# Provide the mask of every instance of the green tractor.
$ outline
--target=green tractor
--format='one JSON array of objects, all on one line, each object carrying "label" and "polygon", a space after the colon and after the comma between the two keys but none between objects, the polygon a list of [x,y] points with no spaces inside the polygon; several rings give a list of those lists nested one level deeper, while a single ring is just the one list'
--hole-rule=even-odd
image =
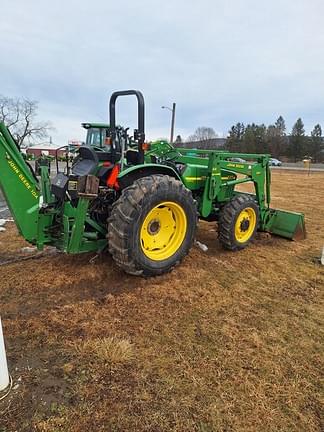
[{"label": "green tractor", "polygon": [[[305,237],[304,218],[302,214],[273,209],[270,206],[270,183],[269,154],[243,154],[212,150],[196,150],[193,155],[190,149],[176,148],[166,141],[145,142],[144,121],[144,98],[140,91],[129,90],[112,93],[109,105],[110,124],[82,123],[87,132],[86,144],[79,147],[71,167],[67,165],[62,173],[57,163],[57,174],[51,180],[47,164],[40,162],[37,175],[25,161],[9,131],[4,124],[0,122],[0,185],[21,235],[40,250],[48,244],[68,253],[80,253],[108,249],[117,265],[130,274],[148,276],[159,275],[169,271],[187,255],[194,241],[198,219],[218,222],[219,242],[227,249],[234,251],[244,249],[255,236],[257,230],[266,231],[290,239],[300,239]],[[138,126],[131,137],[127,129],[116,125],[115,104],[119,96],[136,95],[138,107]],[[236,187],[244,183],[250,183],[254,189],[253,194],[239,192]],[[244,158],[245,162],[233,162],[237,158]]]}]

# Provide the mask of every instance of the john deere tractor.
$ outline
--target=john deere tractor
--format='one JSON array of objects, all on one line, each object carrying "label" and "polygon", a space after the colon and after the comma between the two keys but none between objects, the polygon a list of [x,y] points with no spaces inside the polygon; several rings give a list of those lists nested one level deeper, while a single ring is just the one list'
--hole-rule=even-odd
[{"label": "john deere tractor", "polygon": [[[80,253],[108,249],[117,265],[130,274],[149,276],[158,275],[169,271],[187,255],[194,241],[198,219],[218,222],[218,241],[227,249],[234,251],[243,249],[248,246],[258,230],[265,231],[290,239],[300,239],[305,237],[304,218],[302,214],[270,208],[270,183],[269,154],[243,154],[212,150],[191,150],[173,147],[170,143],[160,140],[149,145],[145,142],[144,121],[144,98],[140,91],[128,90],[112,93],[109,104],[109,124],[84,123],[87,133],[86,143],[79,148],[71,167],[67,166],[60,172],[58,163],[56,174],[51,180],[47,164],[40,163],[37,174],[26,162],[5,124],[0,123],[0,185],[21,235],[40,250],[47,245],[51,245],[67,253]],[[138,126],[131,137],[127,129],[116,125],[115,108],[117,97],[135,95],[138,107]],[[237,185],[250,182],[254,190],[253,194],[238,192]],[[247,162],[233,162],[241,157]]]}]

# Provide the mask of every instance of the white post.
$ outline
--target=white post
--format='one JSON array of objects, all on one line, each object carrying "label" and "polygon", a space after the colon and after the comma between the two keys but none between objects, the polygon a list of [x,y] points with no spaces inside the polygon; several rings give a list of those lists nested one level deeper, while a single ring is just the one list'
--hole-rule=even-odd
[{"label": "white post", "polygon": [[0,318],[0,391],[1,391],[7,388],[9,384],[9,375],[8,371],[6,355],[4,341],[2,327],[1,320],[1,316]]},{"label": "white post", "polygon": [[324,246],[323,246],[321,258],[321,263],[324,267]]}]

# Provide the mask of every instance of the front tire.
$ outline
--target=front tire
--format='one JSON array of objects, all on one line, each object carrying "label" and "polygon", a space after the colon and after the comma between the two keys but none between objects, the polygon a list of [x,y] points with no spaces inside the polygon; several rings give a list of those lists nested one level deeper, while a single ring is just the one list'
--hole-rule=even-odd
[{"label": "front tire", "polygon": [[240,250],[246,247],[254,238],[257,230],[259,219],[259,208],[253,197],[246,195],[236,195],[222,208],[220,216],[218,228],[219,234],[219,240],[224,248],[233,251]]},{"label": "front tire", "polygon": [[109,250],[114,260],[125,272],[136,275],[151,276],[159,275],[168,272],[188,254],[194,239],[197,223],[197,214],[196,205],[191,193],[180,181],[166,175],[153,175],[136,180],[131,186],[124,189],[120,197],[113,206],[108,222],[108,238]]}]

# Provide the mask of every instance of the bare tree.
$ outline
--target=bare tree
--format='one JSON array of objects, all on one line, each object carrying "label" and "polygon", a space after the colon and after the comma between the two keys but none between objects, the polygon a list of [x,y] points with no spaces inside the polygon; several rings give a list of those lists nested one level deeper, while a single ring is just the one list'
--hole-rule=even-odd
[{"label": "bare tree", "polygon": [[215,138],[217,138],[217,135],[213,128],[202,126],[204,127],[199,127],[195,130],[194,134],[188,137],[188,141],[190,142],[195,141],[204,141],[209,140]]},{"label": "bare tree", "polygon": [[23,143],[40,140],[48,137],[49,130],[53,129],[50,122],[37,122],[36,119],[38,107],[38,102],[24,98],[11,98],[0,95],[0,121],[4,122],[8,128],[19,146],[21,146]]}]

